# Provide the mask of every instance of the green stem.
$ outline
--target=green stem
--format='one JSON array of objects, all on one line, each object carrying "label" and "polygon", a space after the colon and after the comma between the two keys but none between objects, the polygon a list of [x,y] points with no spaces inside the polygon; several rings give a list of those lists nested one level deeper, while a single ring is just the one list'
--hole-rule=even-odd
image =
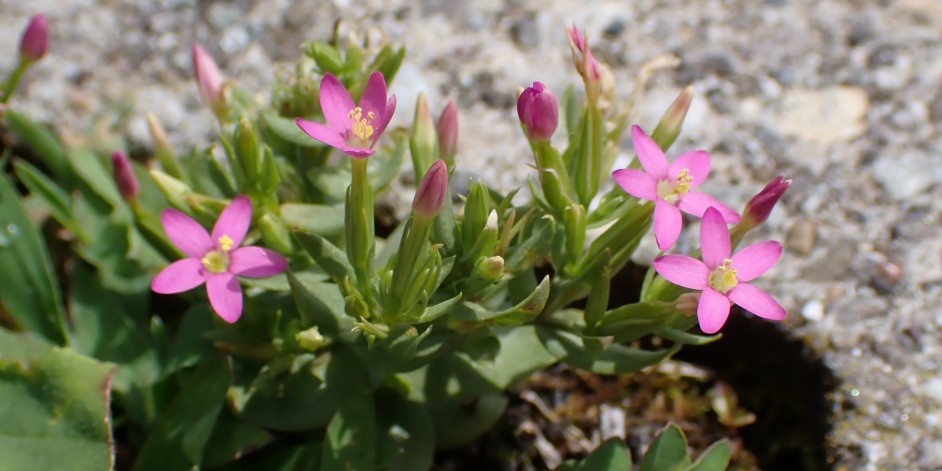
[{"label": "green stem", "polygon": [[423,259],[422,250],[428,238],[431,224],[430,219],[413,215],[407,224],[405,231],[400,241],[400,245],[396,260],[392,282],[392,294],[398,305],[396,309],[400,310],[405,306],[411,305],[413,300],[402,299],[410,283],[414,281],[413,273],[417,265],[421,267]]},{"label": "green stem", "polygon": [[28,67],[30,63],[20,60],[16,68],[12,72],[10,76],[3,84],[2,92],[2,96],[0,96],[0,104],[6,104],[16,89],[23,74]]},{"label": "green stem", "polygon": [[352,160],[352,181],[348,190],[346,210],[347,216],[346,236],[348,256],[354,269],[358,288],[364,298],[368,300],[372,298],[371,284],[373,272],[373,260],[375,236],[373,200],[372,189],[368,180],[367,167],[368,159],[356,159]]}]

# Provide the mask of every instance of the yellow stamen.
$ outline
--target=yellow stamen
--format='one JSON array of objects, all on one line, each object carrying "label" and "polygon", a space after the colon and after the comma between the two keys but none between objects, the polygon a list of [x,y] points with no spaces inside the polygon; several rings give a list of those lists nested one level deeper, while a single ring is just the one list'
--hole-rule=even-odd
[{"label": "yellow stamen", "polygon": [[730,259],[725,259],[723,263],[715,269],[713,271],[710,275],[709,283],[712,288],[719,292],[724,294],[738,285],[737,272],[732,266],[732,263]]},{"label": "yellow stamen", "polygon": [[670,203],[675,203],[679,197],[683,196],[689,191],[693,178],[689,174],[688,169],[682,169],[673,181],[667,180],[662,180],[658,182],[657,189],[658,194],[661,198]]},{"label": "yellow stamen", "polygon": [[227,271],[229,259],[227,251],[213,250],[205,255],[201,260],[203,265],[206,270],[212,273],[222,273]]},{"label": "yellow stamen", "polygon": [[376,114],[372,111],[367,113],[365,117],[363,115],[363,111],[361,107],[357,107],[350,111],[348,115],[353,123],[352,130],[353,137],[360,141],[360,144],[369,144],[370,139],[374,133],[374,129],[370,123],[376,118]]},{"label": "yellow stamen", "polygon": [[222,235],[218,240],[218,245],[221,251],[227,252],[231,249],[234,242],[228,235]]}]

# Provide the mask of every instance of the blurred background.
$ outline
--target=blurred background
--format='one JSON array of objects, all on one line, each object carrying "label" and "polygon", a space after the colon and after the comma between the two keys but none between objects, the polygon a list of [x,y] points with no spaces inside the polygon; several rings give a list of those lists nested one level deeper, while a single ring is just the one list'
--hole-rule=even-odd
[{"label": "blurred background", "polygon": [[[937,0],[815,0],[449,1],[155,0],[147,3],[130,0],[0,0],[0,51],[6,51],[0,70],[4,75],[12,68],[20,32],[32,13],[46,13],[52,34],[49,55],[25,75],[22,88],[9,105],[55,128],[69,144],[79,146],[91,139],[123,140],[135,155],[147,155],[150,145],[144,114],[154,113],[179,149],[205,144],[215,132],[213,115],[201,104],[191,68],[190,45],[201,42],[236,86],[264,101],[278,70],[301,54],[299,44],[307,39],[329,39],[338,18],[348,27],[405,45],[409,52],[392,88],[401,105],[392,125],[410,124],[416,95],[426,92],[435,114],[453,97],[461,112],[458,166],[464,177],[476,176],[503,190],[525,186],[531,156],[518,125],[514,105],[518,90],[539,79],[558,94],[580,82],[571,65],[564,27],[574,22],[583,29],[596,56],[610,66],[619,98],[628,99],[643,65],[678,58],[676,65],[656,70],[644,87],[632,122],[649,129],[684,86],[694,85],[696,97],[674,152],[701,147],[713,154],[713,173],[706,189],[737,209],[769,180],[782,173],[795,182],[757,238],[784,240],[786,257],[761,283],[790,311],[785,329],[835,373],[835,390],[826,393],[834,418],[829,440],[836,469],[941,469],[942,461],[942,236],[938,230],[942,200],[939,123],[942,116],[942,3]],[[384,197],[392,207],[411,201],[411,191]],[[648,263],[656,250],[650,237],[637,262]],[[631,161],[631,144],[625,141],[620,166]]]}]

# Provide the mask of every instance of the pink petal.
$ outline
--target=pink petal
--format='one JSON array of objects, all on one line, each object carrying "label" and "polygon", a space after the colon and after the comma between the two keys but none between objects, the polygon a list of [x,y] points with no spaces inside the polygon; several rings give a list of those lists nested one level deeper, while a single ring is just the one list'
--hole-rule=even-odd
[{"label": "pink petal", "polygon": [[700,240],[702,257],[704,262],[710,269],[714,269],[723,263],[726,259],[730,258],[731,248],[731,244],[729,230],[719,211],[711,207],[706,210],[701,223],[700,234]]},{"label": "pink petal", "polygon": [[163,294],[170,294],[182,292],[195,288],[205,281],[205,272],[200,259],[194,258],[187,258],[176,261],[164,268],[153,280],[150,288],[155,292]]},{"label": "pink petal", "polygon": [[352,147],[344,145],[340,147],[343,152],[354,158],[366,158],[370,156],[375,152],[371,148]]},{"label": "pink petal", "polygon": [[697,310],[698,321],[700,328],[704,333],[713,334],[719,331],[725,323],[728,317],[730,310],[730,300],[724,295],[710,288],[706,288],[701,295]]},{"label": "pink petal", "polygon": [[784,319],[788,314],[781,305],[766,292],[748,283],[740,283],[727,293],[730,300],[747,311],[755,315],[766,319],[779,321]]},{"label": "pink petal", "polygon": [[381,115],[379,120],[374,125],[374,130],[373,143],[375,144],[376,141],[385,130],[393,116],[396,108],[397,101],[395,96],[390,96],[385,107],[385,112]]},{"label": "pink petal", "polygon": [[737,272],[737,280],[740,282],[747,282],[752,280],[763,274],[775,265],[782,255],[782,248],[781,244],[775,241],[763,241],[746,247],[735,254],[731,257],[733,267]]},{"label": "pink petal", "polygon": [[698,150],[684,153],[679,156],[670,166],[668,173],[671,179],[675,179],[682,170],[686,169],[689,175],[692,179],[690,186],[695,187],[701,184],[708,176],[710,169],[710,155],[706,151]]},{"label": "pink petal", "polygon": [[235,323],[241,316],[243,303],[241,286],[239,284],[235,276],[229,273],[218,273],[216,274],[211,274],[206,278],[207,292],[210,303],[217,314],[225,321],[229,323]]},{"label": "pink petal", "polygon": [[328,126],[338,134],[344,134],[344,132],[351,129],[352,122],[348,114],[356,107],[350,94],[347,90],[334,75],[327,73],[322,79],[320,84],[319,95],[322,112],[325,117]]},{"label": "pink petal", "polygon": [[166,233],[171,242],[189,257],[199,259],[214,248],[214,244],[206,230],[201,225],[191,218],[181,212],[174,209],[165,209],[161,214],[161,222]]},{"label": "pink petal", "polygon": [[246,195],[240,195],[233,199],[231,203],[223,210],[214,226],[212,234],[213,241],[218,243],[219,239],[224,236],[228,236],[232,241],[232,248],[238,247],[241,244],[250,225],[252,217],[252,206],[251,201]]},{"label": "pink petal", "polygon": [[[374,113],[374,119],[377,124],[385,118],[387,101],[387,89],[383,75],[379,72],[373,72],[370,76],[361,96],[359,104],[362,110],[364,118],[370,113]],[[378,134],[376,125],[374,125],[374,133]]]},{"label": "pink petal", "polygon": [[682,217],[680,211],[673,205],[663,200],[657,200],[655,207],[653,218],[654,233],[658,248],[662,251],[668,251],[676,241],[681,231],[682,225]]},{"label": "pink petal", "polygon": [[697,259],[685,255],[673,254],[658,256],[652,263],[657,273],[670,282],[689,289],[700,290],[707,289],[709,284],[709,269],[704,263]]},{"label": "pink petal", "polygon": [[316,140],[335,148],[342,148],[345,144],[345,139],[339,134],[337,130],[324,125],[320,123],[313,122],[297,118],[296,125],[307,135]]},{"label": "pink petal", "polygon": [[702,217],[706,210],[711,207],[717,209],[723,217],[726,222],[732,224],[739,222],[740,216],[734,211],[713,197],[704,193],[693,191],[689,191],[679,199],[678,206],[681,210],[691,215],[698,217]]},{"label": "pink petal", "polygon": [[658,197],[657,190],[657,180],[648,174],[640,170],[627,168],[615,170],[612,174],[614,180],[625,192],[640,199],[653,201],[657,201]]},{"label": "pink petal", "polygon": [[230,253],[228,271],[235,275],[256,278],[269,277],[283,272],[287,269],[288,263],[286,259],[276,252],[264,248],[252,246],[238,248]]},{"label": "pink petal", "polygon": [[646,172],[657,180],[665,179],[668,175],[668,162],[663,152],[657,144],[637,125],[632,125],[632,139],[635,151],[639,160]]}]

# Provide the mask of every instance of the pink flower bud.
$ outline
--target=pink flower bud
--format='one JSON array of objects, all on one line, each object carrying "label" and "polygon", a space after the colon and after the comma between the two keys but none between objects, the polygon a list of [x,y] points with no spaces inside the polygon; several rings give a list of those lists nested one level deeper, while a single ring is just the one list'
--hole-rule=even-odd
[{"label": "pink flower bud", "polygon": [[518,99],[517,106],[518,115],[521,122],[525,127],[527,137],[531,140],[549,140],[557,128],[558,122],[558,103],[554,95],[540,82],[534,82],[532,86],[525,89]]},{"label": "pink flower bud", "polygon": [[46,53],[48,49],[48,23],[46,17],[42,14],[36,14],[30,18],[29,22],[21,37],[19,48],[21,60],[28,62],[35,62],[42,58]]},{"label": "pink flower bud", "polygon": [[585,47],[585,39],[583,34],[578,28],[574,22],[571,26],[566,28],[567,35],[572,47],[580,53],[584,53]]},{"label": "pink flower bud", "polygon": [[416,192],[412,207],[415,214],[430,218],[436,216],[443,206],[445,197],[448,192],[448,169],[446,163],[440,159],[434,162],[430,167],[423,178]]},{"label": "pink flower bud", "polygon": [[453,162],[454,157],[457,151],[458,133],[458,111],[456,103],[453,100],[448,102],[441,114],[437,124],[437,128],[440,156],[444,160]]},{"label": "pink flower bud", "polygon": [[786,180],[783,176],[779,176],[770,182],[757,194],[747,202],[743,215],[743,219],[748,219],[756,226],[766,221],[773,208],[791,184],[791,180]]},{"label": "pink flower bud", "polygon": [[113,152],[111,156],[113,165],[113,174],[115,182],[123,198],[128,201],[134,200],[137,196],[139,191],[139,183],[135,175],[128,157],[122,152],[118,150]]},{"label": "pink flower bud", "polygon": [[199,86],[201,97],[204,103],[212,108],[218,116],[225,104],[223,92],[223,77],[212,57],[198,44],[192,45],[192,59],[195,76]]}]

